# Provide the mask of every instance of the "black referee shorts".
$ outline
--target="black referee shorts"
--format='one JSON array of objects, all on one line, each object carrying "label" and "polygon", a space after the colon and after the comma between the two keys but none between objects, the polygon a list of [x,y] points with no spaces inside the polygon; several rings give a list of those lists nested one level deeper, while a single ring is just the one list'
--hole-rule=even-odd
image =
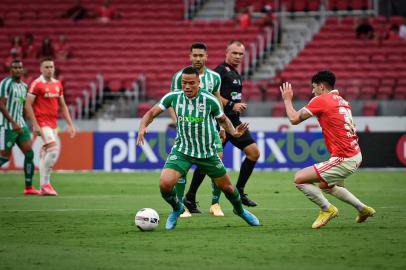
[{"label": "black referee shorts", "polygon": [[[237,138],[234,137],[226,132],[226,138],[224,142],[223,143],[223,149],[229,140],[233,145],[241,150],[253,143],[255,143],[255,140],[253,139],[251,134],[249,130],[247,130],[241,137]],[[235,127],[242,123],[240,120],[230,119],[232,122],[234,127]]]}]

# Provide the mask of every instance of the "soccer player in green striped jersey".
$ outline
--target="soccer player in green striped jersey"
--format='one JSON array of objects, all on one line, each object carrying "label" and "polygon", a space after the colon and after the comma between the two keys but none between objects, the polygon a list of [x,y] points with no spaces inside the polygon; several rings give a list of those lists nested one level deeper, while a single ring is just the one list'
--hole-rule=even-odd
[{"label": "soccer player in green striped jersey", "polygon": [[[208,57],[207,46],[204,42],[196,42],[191,45],[189,58],[190,56],[191,66],[199,71],[199,77],[200,81],[199,88],[207,91],[213,94],[218,99],[221,105],[221,98],[220,94],[221,80],[220,75],[206,66],[206,62]],[[187,209],[180,217],[192,217],[191,213],[201,213],[196,204],[196,193],[205,176],[201,169],[197,167],[193,174],[193,177],[188,192],[184,199],[184,192],[186,184],[186,175],[183,175],[178,181],[176,185],[176,190],[178,199],[183,201]],[[225,216],[219,204],[219,200],[221,193],[220,189],[212,180],[212,201],[210,211],[214,216]],[[183,69],[181,69],[173,76],[171,84],[171,91],[182,91],[182,77],[181,77]],[[218,155],[222,160],[223,152],[222,141],[218,135],[216,135],[216,142]],[[174,123],[176,122],[176,117],[173,109],[169,107],[168,111]],[[222,134],[225,138],[225,133],[223,129]],[[213,121],[216,122],[216,121],[213,117]]]},{"label": "soccer player in green striped jersey", "polygon": [[28,86],[21,79],[23,72],[23,63],[19,60],[15,60],[11,63],[10,70],[11,76],[7,77],[0,82],[0,123],[4,131],[0,130],[0,145],[4,145],[3,149],[0,147],[0,167],[8,161],[11,155],[11,150],[16,143],[25,156],[24,162],[25,184],[24,195],[38,195],[39,191],[32,187],[32,180],[34,172],[34,161],[33,163],[34,154],[32,148],[31,134],[24,119],[24,104],[28,90]]},{"label": "soccer player in green striped jersey", "polygon": [[182,72],[182,87],[183,91],[171,92],[164,96],[159,103],[152,108],[143,116],[138,133],[137,144],[139,145],[143,144],[148,125],[160,114],[165,110],[170,107],[174,109],[176,116],[176,124],[177,133],[174,145],[161,173],[160,180],[160,192],[165,201],[174,209],[169,215],[166,224],[166,229],[170,230],[175,228],[178,219],[185,209],[184,204],[176,197],[175,185],[178,179],[188,171],[193,164],[199,167],[212,178],[224,193],[226,197],[232,204],[234,209],[234,213],[241,217],[251,226],[260,226],[259,220],[251,213],[243,208],[238,190],[232,185],[223,163],[217,154],[217,150],[215,144],[215,134],[218,132],[212,118],[215,117],[222,127],[231,135],[239,138],[248,128],[248,124],[243,123],[235,128],[225,115],[219,102],[212,94],[203,90],[199,89],[200,80],[198,71],[192,67],[187,67]]}]

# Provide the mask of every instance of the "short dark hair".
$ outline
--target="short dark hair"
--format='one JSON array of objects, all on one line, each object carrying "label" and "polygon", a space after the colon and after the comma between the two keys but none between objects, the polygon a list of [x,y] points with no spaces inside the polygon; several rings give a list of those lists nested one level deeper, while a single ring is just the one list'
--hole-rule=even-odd
[{"label": "short dark hair", "polygon": [[10,64],[10,68],[13,64],[17,63],[21,63],[22,65],[22,60],[20,59],[13,59],[11,63]]},{"label": "short dark hair", "polygon": [[201,42],[196,42],[192,44],[190,50],[191,52],[194,49],[202,49],[206,51],[207,51],[207,45],[205,43]]},{"label": "short dark hair", "polygon": [[51,57],[43,57],[40,62],[40,64],[41,64],[46,61],[53,61],[55,60]]},{"label": "short dark hair", "polygon": [[195,68],[191,66],[184,68],[182,72],[182,74],[195,74],[198,78],[199,76],[199,71]]},{"label": "short dark hair", "polygon": [[324,71],[320,71],[313,76],[311,80],[311,83],[320,84],[325,84],[330,90],[334,88],[336,80],[335,74],[332,72],[328,70],[322,70]]}]

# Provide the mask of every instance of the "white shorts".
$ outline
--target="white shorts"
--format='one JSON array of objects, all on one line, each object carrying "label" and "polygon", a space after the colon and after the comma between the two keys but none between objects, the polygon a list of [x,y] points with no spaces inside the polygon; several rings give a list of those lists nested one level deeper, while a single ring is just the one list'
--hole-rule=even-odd
[{"label": "white shorts", "polygon": [[329,186],[336,185],[343,185],[344,179],[348,177],[357,170],[360,165],[362,161],[362,155],[360,151],[358,154],[354,156],[349,158],[337,157],[332,157],[328,160],[324,162],[318,163],[313,166],[321,181],[326,182]]},{"label": "white shorts", "polygon": [[46,127],[41,127],[42,134],[45,136],[41,139],[44,141],[44,144],[47,144],[55,142],[56,144],[57,140],[57,133],[56,129],[52,129],[51,127],[45,126]]}]

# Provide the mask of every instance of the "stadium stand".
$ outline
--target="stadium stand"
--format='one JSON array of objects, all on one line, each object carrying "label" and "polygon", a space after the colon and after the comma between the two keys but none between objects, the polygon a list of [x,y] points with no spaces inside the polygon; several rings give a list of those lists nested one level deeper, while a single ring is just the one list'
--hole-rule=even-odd
[{"label": "stadium stand", "polygon": [[[402,78],[406,77],[406,42],[399,40],[384,40],[380,42],[375,39],[369,40],[360,40],[355,38],[354,26],[356,18],[352,17],[344,18],[333,17],[328,19],[326,23],[314,38],[284,70],[279,75],[281,80],[287,80],[291,81],[296,85],[297,91],[296,99],[302,99],[300,93],[302,87],[308,87],[308,81],[312,74],[318,70],[323,69],[330,69],[335,72],[338,78],[338,83],[337,87],[344,90],[342,94],[347,98],[351,100],[358,99],[366,100],[379,99],[404,99],[404,90]],[[379,19],[372,18],[371,22],[374,26]],[[389,24],[395,20],[392,19],[387,22]]]},{"label": "stadium stand", "polygon": [[[29,31],[34,35],[37,42],[47,36],[56,41],[59,35],[63,34],[67,37],[72,57],[65,61],[57,61],[56,66],[62,76],[68,104],[74,104],[76,99],[95,77],[99,73],[103,74],[105,82],[112,92],[119,91],[125,85],[131,85],[131,81],[136,80],[140,74],[144,74],[147,80],[146,98],[158,99],[169,89],[171,77],[173,73],[189,63],[187,55],[192,42],[203,41],[208,44],[209,52],[209,66],[213,68],[224,59],[225,48],[228,41],[234,39],[238,39],[248,44],[257,40],[257,35],[261,30],[254,26],[244,29],[237,28],[233,21],[183,21],[183,0],[163,0],[151,1],[145,0],[133,1],[129,0],[113,1],[114,6],[121,18],[107,23],[102,23],[92,18],[88,18],[78,21],[74,21],[60,16],[73,5],[71,0],[51,1],[38,0],[34,3],[29,0],[14,1],[10,0],[0,2],[1,16],[5,18],[5,27],[0,28],[0,54],[3,60],[8,56],[10,49],[10,40],[14,35],[22,36]],[[38,59],[24,59],[24,63],[33,79],[38,70]],[[95,1],[85,0],[81,4],[89,11],[96,10],[101,3]],[[7,75],[3,71],[2,76]]]}]

